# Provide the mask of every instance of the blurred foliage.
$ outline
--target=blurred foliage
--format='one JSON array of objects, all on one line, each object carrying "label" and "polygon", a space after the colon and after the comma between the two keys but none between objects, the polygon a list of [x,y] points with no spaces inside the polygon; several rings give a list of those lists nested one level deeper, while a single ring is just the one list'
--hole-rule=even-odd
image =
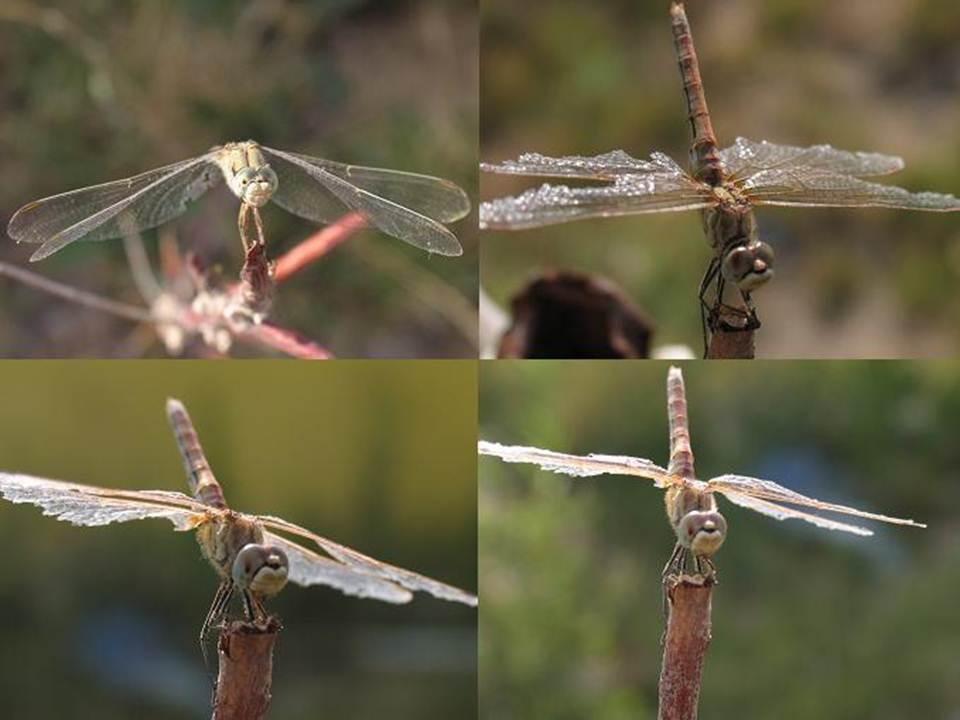
[{"label": "blurred foliage", "polygon": [[[731,529],[717,559],[719,582],[713,597],[713,639],[705,662],[700,715],[712,718],[856,718],[953,717],[960,713],[957,596],[960,591],[960,521],[959,449],[954,439],[960,419],[960,367],[955,363],[758,362],[751,365],[689,363],[684,367],[694,453],[701,479],[729,472],[768,478],[807,495],[928,523],[926,530],[869,523],[876,536],[866,538],[832,532],[794,521],[781,523],[718,499]],[[655,718],[663,626],[660,574],[675,541],[663,512],[662,491],[642,479],[606,477],[579,480],[481,457],[479,477],[481,618],[480,623],[481,716],[503,720]],[[626,454],[668,462],[664,363],[558,363],[501,361],[481,364],[480,436],[487,440],[578,453]]]},{"label": "blurred foliage", "polygon": [[[737,135],[791,145],[831,144],[842,149],[877,151],[904,157],[907,169],[888,180],[909,189],[960,193],[960,5],[950,0],[855,0],[839,3],[822,0],[731,0],[727,2],[688,1],[687,6],[713,122],[721,146],[729,146]],[[494,163],[530,150],[552,155],[592,155],[621,147],[638,158],[660,149],[686,166],[689,139],[666,2],[545,0],[533,3],[485,0],[481,9],[481,157]],[[777,277],[754,297],[765,325],[757,338],[760,356],[807,357],[953,356],[960,345],[960,233],[956,214],[929,214],[907,211],[782,208],[759,211],[760,231],[778,253]],[[657,341],[701,347],[697,289],[710,254],[696,212],[581,222],[529,231],[485,234],[481,282],[501,306],[533,275],[544,268],[574,269],[607,275],[659,321]],[[540,180],[487,175],[482,178],[482,198],[516,194]]]},{"label": "blurred foliage", "polygon": [[[275,147],[342,161],[426,173],[451,179],[476,196],[477,130],[477,25],[475,4],[466,1],[420,0],[386,3],[340,0],[300,3],[287,0],[136,2],[105,0],[65,6],[62,11],[26,0],[6,0],[0,6],[0,162],[13,182],[0,187],[0,217],[4,225],[17,207],[44,196],[127,176],[196,155],[222,142],[252,138]],[[466,251],[460,259],[437,258],[373,231],[364,232],[282,288],[274,308],[276,321],[301,331],[340,356],[475,356],[475,338],[459,330],[444,294],[420,280],[424,271],[464,298],[467,308],[477,303],[475,213],[453,227]],[[115,356],[137,347],[130,325],[5,281],[0,281],[0,352],[7,356]],[[133,303],[138,301],[119,241],[104,244],[79,243],[32,269],[68,283]],[[205,196],[187,216],[174,224],[182,247],[223,265],[225,274],[234,275],[240,264],[235,198],[222,188]],[[313,231],[312,225],[271,207],[265,213],[268,240],[274,257]],[[0,250],[0,259],[23,264],[31,251],[7,241]],[[155,342],[146,352],[163,356]]]},{"label": "blurred foliage", "polygon": [[[178,396],[190,411],[208,458],[233,509],[283,517],[381,559],[475,591],[476,587],[475,364],[447,362],[221,363],[219,362],[6,362],[0,380],[0,470],[118,488],[186,491],[183,468],[164,415],[165,398]],[[134,522],[101,528],[79,528],[43,517],[36,508],[0,502],[0,544],[14,550],[0,579],[0,690],[5,718],[71,717],[122,718],[181,718],[206,716],[210,693],[196,637],[218,582],[189,533],[176,534],[166,522]],[[411,604],[398,606],[346,597],[331,589],[290,586],[267,605],[285,621],[275,656],[272,716],[282,718],[472,717],[476,706],[476,610],[418,595]]]}]

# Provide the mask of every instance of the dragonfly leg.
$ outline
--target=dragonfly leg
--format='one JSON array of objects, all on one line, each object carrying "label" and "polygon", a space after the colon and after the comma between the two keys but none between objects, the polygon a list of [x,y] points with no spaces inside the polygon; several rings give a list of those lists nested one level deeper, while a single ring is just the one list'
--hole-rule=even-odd
[{"label": "dragonfly leg", "polygon": [[248,621],[256,625],[266,619],[267,615],[266,611],[262,603],[256,595],[248,590],[243,590],[243,599],[246,616]]},{"label": "dragonfly leg", "polygon": [[[247,203],[241,202],[238,218],[238,229],[241,239],[245,255],[254,247],[259,246],[263,246],[265,243],[262,220],[258,208]],[[248,225],[252,217],[256,238],[252,238]]]},{"label": "dragonfly leg", "polygon": [[708,352],[709,333],[712,329],[712,320],[714,313],[714,308],[706,301],[706,296],[710,286],[719,273],[720,265],[719,258],[713,257],[701,281],[698,295],[700,306],[701,323],[704,349],[704,358]]},{"label": "dragonfly leg", "polygon": [[233,580],[224,580],[218,588],[201,629],[199,639],[205,667],[215,686],[215,679],[211,673],[206,644],[207,635],[214,624],[220,620],[226,612],[233,590]]}]

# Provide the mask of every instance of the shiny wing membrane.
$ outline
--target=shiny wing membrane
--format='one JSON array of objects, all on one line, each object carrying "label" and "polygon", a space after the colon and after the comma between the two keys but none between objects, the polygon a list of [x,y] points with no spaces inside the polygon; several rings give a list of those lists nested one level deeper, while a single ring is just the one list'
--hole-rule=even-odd
[{"label": "shiny wing membrane", "polygon": [[806,147],[773,144],[766,141],[753,141],[739,136],[733,145],[720,151],[721,161],[727,174],[742,178],[761,171],[798,169],[859,177],[883,175],[901,170],[904,166],[902,158],[876,153],[853,152],[836,149],[829,145],[818,145]]},{"label": "shiny wing membrane", "polygon": [[724,475],[711,479],[707,484],[707,491],[721,493],[734,503],[757,511],[780,520],[791,518],[797,518],[825,528],[845,531],[863,535],[872,535],[871,531],[866,529],[821,517],[790,507],[785,507],[781,504],[802,506],[835,513],[896,524],[925,528],[927,526],[914,521],[860,510],[847,506],[822,501],[808,497],[770,481],[738,475]]},{"label": "shiny wing membrane", "polygon": [[122,491],[70,483],[18,474],[0,473],[0,496],[16,504],[32,504],[42,509],[45,515],[80,526],[97,526],[143,519],[160,518],[169,520],[177,531],[191,530],[204,523],[209,516],[207,507],[180,493],[159,491]]},{"label": "shiny wing membrane", "polygon": [[385,233],[429,252],[450,256],[462,255],[462,247],[454,235],[440,223],[457,220],[469,212],[469,201],[463,191],[453,183],[433,177],[395,171],[347,165],[261,146],[270,159],[270,164],[278,176],[278,186],[272,200],[287,211],[313,221],[326,224],[343,214],[344,207],[359,213],[373,226]]},{"label": "shiny wing membrane", "polygon": [[76,240],[106,240],[120,237],[129,232],[145,230],[161,225],[181,215],[190,204],[222,180],[222,173],[208,155],[176,163],[129,178],[67,192],[29,203],[15,213],[8,226],[8,234],[18,242],[43,244],[31,257],[31,261],[42,260]]},{"label": "shiny wing membrane", "polygon": [[264,532],[265,544],[278,546],[286,553],[289,563],[289,580],[301,586],[323,585],[335,588],[348,595],[364,598],[370,598],[397,604],[408,603],[412,598],[412,593],[392,582],[358,572],[350,567],[322,556],[274,533]]},{"label": "shiny wing membrane", "polygon": [[505,197],[482,203],[480,209],[480,227],[490,229],[525,229],[584,219],[645,213],[681,211],[708,207],[716,203],[709,188],[693,179],[669,157],[661,153],[653,153],[649,161],[636,159],[619,150],[593,157],[573,156],[555,158],[529,153],[499,165],[481,164],[483,170],[496,173],[601,180],[607,184],[579,187],[545,184],[514,197]]},{"label": "shiny wing membrane", "polygon": [[648,460],[634,457],[592,454],[587,456],[570,455],[532,447],[508,446],[486,441],[478,441],[478,454],[494,456],[511,463],[529,463],[537,465],[542,469],[557,473],[580,477],[590,477],[604,474],[637,476],[654,480],[658,486],[663,487],[683,481],[670,475],[667,470]]},{"label": "shiny wing membrane", "polygon": [[394,583],[408,590],[426,592],[440,599],[476,606],[478,602],[477,597],[457,588],[413,572],[384,563],[318,535],[306,529],[276,517],[266,516],[257,516],[264,526],[301,537],[316,543],[322,550],[354,573],[390,583]]},{"label": "shiny wing membrane", "polygon": [[734,145],[721,151],[721,159],[726,171],[755,205],[846,207],[881,207],[935,211],[960,211],[960,200],[951,195],[931,192],[913,193],[902,188],[864,181],[860,177],[888,174],[903,168],[903,161],[897,157],[873,153],[840,151],[826,144],[804,148],[752,141],[739,137]]}]

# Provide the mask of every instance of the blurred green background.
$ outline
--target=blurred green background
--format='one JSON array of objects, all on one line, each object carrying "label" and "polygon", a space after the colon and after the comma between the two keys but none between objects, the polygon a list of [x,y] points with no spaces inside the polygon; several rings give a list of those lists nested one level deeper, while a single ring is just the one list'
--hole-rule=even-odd
[{"label": "blurred green background", "polygon": [[[477,10],[470,0],[411,0],[383,3],[366,0],[253,0],[93,1],[51,9],[49,3],[6,0],[0,4],[0,163],[11,180],[0,187],[0,221],[3,227],[17,208],[40,197],[125,177],[199,154],[217,143],[252,138],[274,147],[346,162],[431,174],[454,180],[475,199],[477,168]],[[365,231],[283,286],[274,307],[274,319],[345,357],[475,357],[477,266],[475,212],[452,227],[466,250],[461,258],[435,257],[374,231]],[[0,279],[0,355],[46,357],[163,356],[162,349],[123,322]],[[30,269],[64,282],[129,302],[139,302],[119,240],[105,243],[79,243]],[[236,225],[236,200],[222,187],[204,197],[188,215],[172,224],[182,249],[191,249],[235,278],[241,261]],[[272,257],[313,233],[316,227],[271,205],[263,215]],[[18,247],[7,237],[0,245],[0,259],[25,266],[33,247]],[[147,247],[157,247],[150,232]]]},{"label": "blurred green background", "polygon": [[[0,470],[119,488],[187,491],[183,468],[163,411],[166,396],[181,398],[191,414],[207,456],[233,509],[281,516],[377,558],[476,591],[476,368],[465,362],[212,363],[5,362],[0,378]],[[43,517],[37,508],[0,501],[0,544],[10,550],[0,581],[0,692],[6,718],[183,718],[208,716],[210,690],[196,637],[218,582],[190,533],[174,533],[167,522],[146,521],[83,529]],[[473,717],[476,711],[476,609],[418,594],[411,604],[399,606],[348,597],[329,589],[291,586],[267,604],[284,622],[274,658],[272,718]]]},{"label": "blurred green background", "polygon": [[[914,189],[960,194],[960,5],[952,0],[730,0],[723,2],[688,1],[686,5],[699,57],[707,99],[721,147],[729,146],[737,136],[799,146],[826,143],[844,149],[880,152],[904,157],[907,169],[883,181]],[[608,0],[602,3],[550,0],[533,3],[487,0],[481,4],[481,158],[496,163],[530,150],[552,155],[592,155],[620,148],[641,159],[659,149],[686,166],[690,139],[668,17],[669,1]],[[757,213],[761,234],[777,252],[777,277],[754,295],[764,327],[756,336],[759,357],[886,357],[955,355],[960,343],[960,220],[957,215],[886,210],[775,208]],[[700,350],[697,288],[710,256],[696,212],[579,222],[537,230],[484,234],[480,282],[501,306],[531,277],[545,268],[577,269],[609,276],[658,321],[657,344],[683,343]],[[486,174],[481,179],[482,199],[514,194],[544,181]]]},{"label": "blurred green background", "polygon": [[[876,536],[865,538],[824,530],[796,521],[779,522],[718,499],[729,526],[728,539],[716,558],[720,582],[713,594],[713,639],[706,658],[700,706],[704,718],[950,718],[960,713],[957,597],[960,592],[960,538],[957,427],[960,423],[960,364],[930,361],[921,363],[754,363],[749,374],[733,363],[684,364],[693,446],[699,478],[730,472],[768,478],[806,495],[928,523],[928,530],[869,523]],[[480,690],[482,718],[535,720],[655,718],[663,626],[660,574],[675,541],[663,511],[662,491],[643,479],[608,477],[579,480],[485,457],[479,467],[480,553]],[[480,438],[573,453],[628,454],[667,463],[666,364],[503,362],[481,364]]]}]

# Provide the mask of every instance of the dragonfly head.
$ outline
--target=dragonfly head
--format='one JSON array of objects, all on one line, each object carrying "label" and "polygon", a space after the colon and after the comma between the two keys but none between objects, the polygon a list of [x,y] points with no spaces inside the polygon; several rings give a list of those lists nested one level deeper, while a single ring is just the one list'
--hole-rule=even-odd
[{"label": "dragonfly head", "polygon": [[270,166],[265,163],[256,167],[247,166],[238,170],[232,179],[230,184],[233,191],[241,200],[255,207],[261,207],[267,203],[275,192],[278,186],[278,179],[276,174]]},{"label": "dragonfly head", "polygon": [[261,596],[269,596],[278,593],[285,585],[288,578],[289,562],[285,553],[278,547],[250,543],[244,546],[237,555],[232,568],[232,578],[239,588],[249,590]]},{"label": "dragonfly head", "polygon": [[710,557],[715,554],[723,543],[726,535],[727,525],[725,518],[718,512],[691,511],[682,517],[677,530],[681,544],[689,548],[696,556]]},{"label": "dragonfly head", "polygon": [[734,284],[741,290],[745,292],[752,291],[768,282],[774,276],[774,253],[772,247],[767,243],[757,240],[752,240],[745,244],[735,246],[724,255],[721,268],[723,276],[727,281]]}]

